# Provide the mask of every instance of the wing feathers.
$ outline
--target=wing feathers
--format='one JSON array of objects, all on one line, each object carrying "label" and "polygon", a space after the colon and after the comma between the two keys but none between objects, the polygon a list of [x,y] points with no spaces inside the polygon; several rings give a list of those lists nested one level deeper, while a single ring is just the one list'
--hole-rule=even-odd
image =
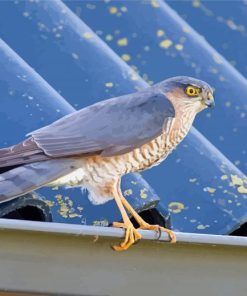
[{"label": "wing feathers", "polygon": [[153,139],[162,133],[166,120],[175,117],[175,111],[173,105],[163,93],[153,93],[153,91],[147,90],[138,93],[112,99],[101,102],[83,109],[61,119],[51,125],[31,133],[32,137],[39,147],[43,149],[46,154],[52,157],[58,157],[89,154],[101,154],[107,156],[126,153]]},{"label": "wing feathers", "polygon": [[38,161],[44,160],[48,158],[44,153],[42,149],[38,147],[36,143],[34,142],[32,138],[28,138],[28,139],[14,146],[7,148],[0,149],[0,167],[8,167],[21,164]]}]

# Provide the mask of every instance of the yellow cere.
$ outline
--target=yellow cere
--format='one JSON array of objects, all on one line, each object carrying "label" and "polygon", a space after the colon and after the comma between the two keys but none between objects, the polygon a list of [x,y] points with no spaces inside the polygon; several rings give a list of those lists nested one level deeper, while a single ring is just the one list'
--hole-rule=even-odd
[{"label": "yellow cere", "polygon": [[109,88],[112,88],[114,84],[112,82],[108,82],[104,84],[106,85],[105,86]]},{"label": "yellow cere", "polygon": [[122,39],[118,39],[117,42],[118,46],[127,46],[128,44],[128,39],[126,38],[120,38]]},{"label": "yellow cere", "polygon": [[158,30],[156,34],[158,37],[161,37],[165,35],[165,32],[162,30]]},{"label": "yellow cere", "polygon": [[133,194],[133,193],[132,189],[127,189],[129,190],[125,190],[123,194],[125,195],[123,196],[128,196]]},{"label": "yellow cere", "polygon": [[179,202],[173,202],[169,203],[168,207],[169,211],[176,214],[181,212],[185,208],[184,204],[183,204]]},{"label": "yellow cere", "polygon": [[87,32],[83,33],[83,38],[88,39],[92,39],[93,38],[93,34],[90,32]]},{"label": "yellow cere", "polygon": [[113,6],[109,8],[109,12],[112,14],[116,14],[118,12],[118,8],[117,7],[113,7]]},{"label": "yellow cere", "polygon": [[146,193],[147,189],[145,188],[141,190],[140,191],[140,197],[143,199],[147,198],[147,194]]},{"label": "yellow cere", "polygon": [[120,57],[125,61],[126,61],[126,62],[130,60],[131,58],[129,54],[124,54]]},{"label": "yellow cere", "polygon": [[169,49],[168,48],[174,43],[170,40],[168,39],[164,39],[166,40],[161,41],[159,45],[160,45],[161,48]]}]

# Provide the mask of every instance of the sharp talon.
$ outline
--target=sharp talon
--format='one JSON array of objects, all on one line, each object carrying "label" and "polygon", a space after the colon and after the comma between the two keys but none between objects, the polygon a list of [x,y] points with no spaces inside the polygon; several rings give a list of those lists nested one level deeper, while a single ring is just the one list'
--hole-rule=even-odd
[{"label": "sharp talon", "polygon": [[114,227],[123,228],[127,229],[126,230],[125,234],[125,238],[123,242],[118,245],[116,245],[112,246],[112,250],[113,249],[116,251],[122,251],[126,250],[132,245],[136,243],[140,240],[141,236],[131,223],[127,224],[115,222],[113,223]]},{"label": "sharp talon", "polygon": [[176,243],[176,236],[173,232],[173,231],[170,230],[158,225],[151,225],[147,223],[143,224],[140,224],[140,229],[149,230],[154,230],[159,233],[159,235],[157,239],[158,240],[159,240],[162,234],[162,231],[166,232],[170,238],[170,243]]},{"label": "sharp talon", "polygon": [[162,232],[160,226],[157,230],[158,232],[158,236],[157,240],[159,240],[162,234]]}]

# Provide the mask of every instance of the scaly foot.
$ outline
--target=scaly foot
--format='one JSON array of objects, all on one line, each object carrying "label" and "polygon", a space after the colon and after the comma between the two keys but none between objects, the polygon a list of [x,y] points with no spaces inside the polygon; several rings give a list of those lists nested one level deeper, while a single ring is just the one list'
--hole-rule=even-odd
[{"label": "scaly foot", "polygon": [[157,231],[161,236],[161,232],[163,231],[166,232],[169,236],[171,240],[169,241],[172,243],[176,243],[176,236],[173,231],[170,230],[166,228],[159,225],[151,225],[145,222],[146,223],[141,223],[139,229],[148,230],[153,230]]},{"label": "scaly foot", "polygon": [[141,239],[141,236],[131,223],[124,223],[114,222],[112,225],[113,227],[122,228],[126,229],[125,238],[123,242],[118,245],[116,245],[112,246],[113,249],[117,251],[122,251],[126,250],[132,245],[137,242]]}]

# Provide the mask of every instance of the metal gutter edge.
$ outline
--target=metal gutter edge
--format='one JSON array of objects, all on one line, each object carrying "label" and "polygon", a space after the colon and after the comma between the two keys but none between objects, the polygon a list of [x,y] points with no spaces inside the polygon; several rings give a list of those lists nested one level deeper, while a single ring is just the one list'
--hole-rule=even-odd
[{"label": "metal gutter edge", "polygon": [[[111,227],[89,226],[71,224],[57,223],[40,222],[9,219],[0,219],[0,230],[5,231],[13,230],[20,231],[39,232],[43,233],[60,234],[68,235],[85,236],[96,236],[105,237],[120,238],[124,236],[124,230]],[[177,239],[177,243],[203,244],[233,246],[247,246],[247,237],[227,236],[206,234],[184,233],[179,232],[175,232]],[[166,233],[162,233],[161,237],[158,240],[158,234],[154,231],[140,230],[143,240],[164,241],[169,241],[169,237]]]}]

